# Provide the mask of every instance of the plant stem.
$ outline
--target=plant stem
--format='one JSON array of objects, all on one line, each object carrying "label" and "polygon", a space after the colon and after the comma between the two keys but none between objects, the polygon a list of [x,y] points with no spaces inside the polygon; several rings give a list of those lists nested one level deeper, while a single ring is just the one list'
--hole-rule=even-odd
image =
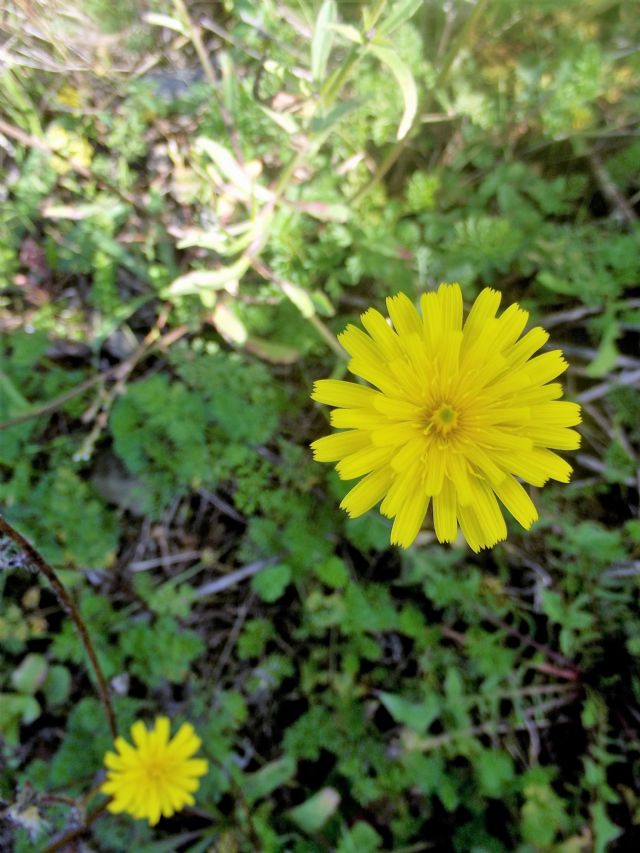
[{"label": "plant stem", "polygon": [[26,553],[33,564],[47,579],[51,585],[61,605],[70,615],[78,631],[96,678],[99,696],[102,703],[109,728],[114,740],[117,736],[117,728],[115,716],[109,695],[107,683],[97,658],[95,650],[86,626],[75,603],[71,597],[55,571],[31,543],[8,522],[4,517],[0,514],[0,531],[10,538],[22,551]]},{"label": "plant stem", "polygon": [[189,36],[193,44],[208,81],[213,86],[217,86],[218,83],[215,72],[205,48],[201,37],[199,29],[192,21],[187,8],[183,0],[174,0],[174,6],[178,14],[182,19],[184,24],[189,28]]}]

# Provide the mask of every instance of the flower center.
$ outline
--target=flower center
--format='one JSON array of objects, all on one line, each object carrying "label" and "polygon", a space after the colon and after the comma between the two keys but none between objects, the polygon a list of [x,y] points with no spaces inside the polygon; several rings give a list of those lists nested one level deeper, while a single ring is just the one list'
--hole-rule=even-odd
[{"label": "flower center", "polygon": [[436,433],[442,436],[448,435],[451,431],[455,429],[458,423],[458,414],[454,408],[444,402],[432,413],[428,420],[427,430],[434,429]]},{"label": "flower center", "polygon": [[154,781],[159,781],[163,780],[166,774],[166,767],[164,762],[159,761],[152,761],[147,764],[146,771],[148,779]]}]

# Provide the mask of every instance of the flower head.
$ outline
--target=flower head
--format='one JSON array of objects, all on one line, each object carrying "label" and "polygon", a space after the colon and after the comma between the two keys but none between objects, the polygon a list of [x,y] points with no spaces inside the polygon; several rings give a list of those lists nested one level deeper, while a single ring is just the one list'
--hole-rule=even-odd
[{"label": "flower head", "polygon": [[386,300],[393,329],[376,309],[369,309],[360,317],[366,332],[351,324],[338,338],[352,357],[348,369],[374,387],[334,379],[316,381],[312,398],[334,407],[330,423],[343,431],[313,441],[315,460],[334,463],[342,480],[362,478],[340,503],[352,518],[361,515],[381,501],[380,513],[394,519],[390,541],[406,548],[415,540],[432,501],[435,533],[441,543],[455,540],[458,523],[470,547],[476,552],[506,538],[507,530],[498,499],[526,530],[538,517],[535,506],[519,480],[541,487],[549,479],[568,483],[572,468],[551,449],[570,450],[579,447],[580,435],[570,428],[581,421],[579,405],[561,400],[562,386],[552,381],[569,366],[558,349],[532,357],[548,340],[548,334],[537,326],[521,337],[529,314],[514,303],[496,317],[501,295],[488,287],[480,293],[463,324],[462,294],[458,284],[442,284],[437,291],[421,295],[422,317],[403,292]]},{"label": "flower head", "polygon": [[117,752],[107,752],[104,761],[108,771],[106,780],[101,787],[102,792],[113,797],[106,807],[113,813],[126,812],[135,818],[148,819],[149,825],[155,825],[161,816],[169,817],[186,806],[195,804],[193,793],[199,788],[199,778],[207,772],[207,760],[192,757],[200,747],[201,741],[190,724],[184,723],[173,738],[169,739],[171,722],[165,717],[158,717],[153,728],[148,730],[140,720],[131,727],[133,746],[121,737],[117,738],[114,745]]}]

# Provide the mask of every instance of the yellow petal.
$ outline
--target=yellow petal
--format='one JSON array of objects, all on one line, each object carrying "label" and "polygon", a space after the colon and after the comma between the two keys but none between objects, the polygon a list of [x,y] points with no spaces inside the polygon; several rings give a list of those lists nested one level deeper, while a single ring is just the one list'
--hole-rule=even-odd
[{"label": "yellow petal", "polygon": [[389,445],[397,446],[408,442],[418,437],[415,425],[411,423],[394,423],[371,432],[371,439],[373,443],[378,446]]},{"label": "yellow petal", "polygon": [[501,294],[494,290],[486,287],[478,296],[473,305],[465,322],[463,330],[464,334],[462,349],[463,354],[474,345],[477,339],[483,336],[486,332],[486,326],[488,322],[494,318],[500,304],[501,298]]},{"label": "yellow petal", "polygon": [[315,381],[312,397],[316,401],[330,406],[356,408],[363,408],[371,405],[378,393],[374,390],[358,384],[341,380],[325,379]]},{"label": "yellow petal", "polygon": [[391,543],[396,544],[406,549],[412,544],[416,537],[424,520],[430,499],[428,495],[418,493],[409,496],[399,511],[395,518],[391,533]]},{"label": "yellow petal", "polygon": [[422,324],[417,311],[410,299],[404,293],[400,293],[392,297],[387,297],[386,302],[389,315],[393,323],[394,327],[400,336],[407,335],[414,333],[420,334],[422,330]]},{"label": "yellow petal", "polygon": [[530,437],[536,444],[544,447],[562,450],[573,450],[579,448],[581,441],[581,437],[579,433],[574,430],[562,427],[540,425],[527,427],[527,432]]},{"label": "yellow petal", "polygon": [[549,403],[536,406],[533,409],[533,418],[535,423],[540,424],[557,427],[570,427],[578,424],[582,422],[580,405],[567,401],[555,401]]},{"label": "yellow petal", "polygon": [[482,538],[480,543],[482,547],[492,547],[498,542],[506,539],[507,531],[505,521],[493,491],[484,481],[471,476],[470,481],[473,494],[473,501],[472,505],[482,534]]},{"label": "yellow petal", "polygon": [[484,541],[484,535],[479,523],[474,509],[472,505],[464,506],[458,505],[458,518],[463,536],[473,551],[477,554],[485,546]]},{"label": "yellow petal", "polygon": [[379,348],[375,345],[374,341],[364,332],[353,324],[349,324],[345,330],[338,335],[338,340],[345,350],[353,357],[361,358],[366,361],[372,361],[374,364],[380,361],[381,355]]},{"label": "yellow petal", "polygon": [[330,414],[330,422],[332,426],[342,429],[359,429],[370,430],[384,427],[388,424],[388,420],[382,415],[374,412],[368,409],[333,409]]},{"label": "yellow petal", "polygon": [[365,513],[379,502],[385,495],[391,483],[392,473],[389,466],[369,474],[348,492],[340,504],[341,508],[347,512],[350,517],[355,518]]},{"label": "yellow petal", "polygon": [[468,464],[466,459],[463,455],[453,452],[447,455],[446,474],[452,482],[455,489],[458,504],[462,506],[466,506],[470,504],[473,496],[470,484]]},{"label": "yellow petal", "polygon": [[315,460],[321,462],[331,462],[336,461],[361,449],[369,445],[370,440],[366,432],[358,430],[352,430],[333,434],[319,438],[310,445],[314,455]]},{"label": "yellow petal", "polygon": [[560,350],[554,350],[538,356],[526,363],[526,371],[530,378],[533,384],[544,384],[555,378],[566,370],[568,365]]},{"label": "yellow petal", "polygon": [[538,519],[538,514],[536,508],[531,499],[521,484],[516,481],[513,477],[508,477],[494,489],[500,500],[514,517],[525,529],[529,529],[534,522]]},{"label": "yellow petal", "polygon": [[446,466],[446,453],[437,444],[433,444],[430,448],[425,461],[424,486],[425,493],[431,496],[439,494],[443,486]]},{"label": "yellow petal", "polygon": [[361,322],[378,347],[384,358],[388,360],[391,360],[402,356],[402,348],[398,336],[393,330],[379,311],[372,308],[361,315]]},{"label": "yellow petal", "polygon": [[411,495],[419,491],[421,487],[421,477],[422,463],[419,459],[414,461],[400,473],[395,476],[380,507],[381,513],[387,517],[392,518],[398,513],[403,504],[405,504]]},{"label": "yellow petal", "polygon": [[379,447],[369,446],[350,455],[344,458],[336,465],[336,469],[341,479],[347,480],[354,479],[369,473],[371,471],[389,463],[393,448],[388,446]]},{"label": "yellow petal", "polygon": [[451,480],[447,477],[444,481],[442,490],[433,499],[433,512],[435,533],[440,542],[453,542],[457,535],[457,522],[456,518],[457,506],[455,488]]},{"label": "yellow petal", "polygon": [[515,303],[509,306],[502,314],[497,322],[496,334],[493,339],[493,346],[497,349],[501,351],[507,348],[511,348],[520,336],[525,327],[528,320],[528,314]]},{"label": "yellow petal", "polygon": [[514,368],[519,365],[523,364],[548,341],[549,335],[545,330],[540,327],[534,327],[517,342],[513,346],[507,353],[507,357],[510,367]]}]

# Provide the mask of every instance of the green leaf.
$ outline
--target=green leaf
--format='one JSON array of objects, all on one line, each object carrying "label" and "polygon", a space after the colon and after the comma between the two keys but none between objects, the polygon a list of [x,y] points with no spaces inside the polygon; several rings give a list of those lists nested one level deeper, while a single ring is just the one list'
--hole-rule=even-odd
[{"label": "green leaf", "polygon": [[0,731],[4,736],[9,744],[13,745],[18,742],[20,724],[30,725],[41,715],[41,707],[34,697],[20,694],[0,693]]},{"label": "green leaf", "polygon": [[69,697],[71,689],[71,676],[67,667],[60,665],[55,665],[50,667],[43,685],[43,688],[47,702],[47,705],[53,707],[61,705],[66,702]]},{"label": "green leaf", "polygon": [[255,190],[255,185],[249,176],[231,153],[226,148],[216,141],[199,136],[195,144],[196,151],[204,152],[208,155],[225,178],[240,192],[247,198],[251,198]]},{"label": "green leaf", "polygon": [[344,561],[335,556],[331,556],[329,559],[315,567],[315,572],[319,579],[325,584],[333,588],[344,588],[347,584],[349,577],[348,571]]},{"label": "green leaf", "polygon": [[243,257],[231,265],[214,270],[194,270],[175,279],[167,288],[164,295],[172,297],[201,293],[201,291],[218,290],[226,290],[231,293],[235,292],[240,280],[248,268],[249,260]]},{"label": "green leaf", "polygon": [[435,694],[431,694],[421,702],[414,702],[406,699],[399,695],[380,691],[378,695],[382,703],[396,721],[410,728],[420,734],[425,734],[433,722],[439,716],[441,703],[439,699]]},{"label": "green leaf", "polygon": [[490,797],[499,797],[507,790],[514,777],[513,761],[507,752],[496,750],[483,750],[474,762],[481,791]]},{"label": "green leaf", "polygon": [[165,14],[149,12],[143,15],[144,21],[154,26],[156,26],[170,29],[179,33],[184,36],[188,35],[183,23],[177,19]]},{"label": "green leaf", "polygon": [[12,685],[18,692],[28,694],[34,694],[41,688],[47,675],[48,665],[46,660],[42,655],[36,654],[28,654],[21,662],[19,666],[13,671],[11,678]]},{"label": "green leaf", "polygon": [[594,853],[606,853],[610,848],[610,842],[619,837],[622,833],[622,829],[613,823],[608,817],[605,806],[602,802],[597,802],[591,808],[591,814],[595,839]]},{"label": "green leaf", "polygon": [[317,833],[333,815],[336,811],[341,799],[339,793],[333,788],[327,787],[322,789],[305,801],[288,812],[288,817],[303,831],[308,834]]},{"label": "green leaf", "polygon": [[266,361],[273,364],[293,364],[300,360],[301,354],[299,350],[293,347],[256,336],[250,336],[244,343],[245,349]]},{"label": "green leaf", "polygon": [[375,44],[369,44],[369,50],[375,55],[387,66],[396,79],[401,91],[404,103],[404,111],[395,137],[399,140],[403,139],[409,131],[417,111],[418,100],[416,83],[409,67],[398,55],[393,49]]},{"label": "green leaf", "polygon": [[270,603],[276,601],[283,593],[290,582],[292,574],[291,569],[287,564],[281,563],[264,569],[253,577],[251,585],[253,590],[258,594],[263,601]]},{"label": "green leaf", "polygon": [[292,779],[296,773],[297,767],[295,759],[290,756],[286,755],[265,765],[259,770],[252,774],[245,776],[243,783],[243,792],[248,801],[252,802],[266,796]]},{"label": "green leaf", "polygon": [[342,835],[335,853],[374,853],[379,850],[382,842],[380,835],[369,824],[359,820],[354,826]]},{"label": "green leaf", "polygon": [[592,378],[599,378],[604,376],[608,373],[616,366],[619,354],[616,343],[619,333],[618,323],[612,322],[607,326],[597,352],[596,356],[586,369],[586,374]]},{"label": "green leaf", "polygon": [[284,281],[281,286],[283,291],[300,312],[305,319],[315,316],[315,307],[309,294],[301,287],[288,281]]},{"label": "green leaf", "polygon": [[333,31],[339,35],[340,35],[349,41],[355,44],[363,44],[363,40],[361,32],[353,26],[348,24],[334,23],[332,26]]},{"label": "green leaf", "polygon": [[414,14],[423,4],[423,0],[400,0],[391,6],[389,13],[377,26],[376,31],[376,36],[387,35],[411,19]]},{"label": "green leaf", "polygon": [[333,32],[332,25],[337,21],[337,9],[335,0],[324,0],[320,8],[316,20],[311,43],[311,65],[312,79],[317,82],[324,78],[333,40]]},{"label": "green leaf", "polygon": [[298,133],[300,129],[298,124],[294,118],[288,113],[282,113],[274,111],[263,104],[258,104],[258,106],[262,112],[287,133],[291,135]]}]

